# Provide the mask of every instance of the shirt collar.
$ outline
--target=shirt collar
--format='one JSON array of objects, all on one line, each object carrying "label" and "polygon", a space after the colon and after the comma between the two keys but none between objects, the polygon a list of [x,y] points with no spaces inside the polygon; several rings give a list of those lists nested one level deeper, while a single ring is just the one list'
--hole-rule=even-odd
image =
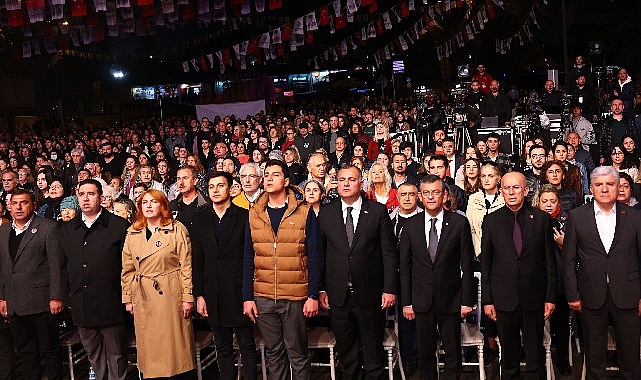
[{"label": "shirt collar", "polygon": [[34,216],[32,216],[22,228],[17,227],[14,220],[13,222],[12,220],[12,227],[15,231],[16,235],[18,235],[27,230],[33,220]]},{"label": "shirt collar", "polygon": [[362,199],[363,198],[359,197],[358,198],[353,204],[349,205],[342,199],[341,200],[341,208],[343,212],[347,210],[347,207],[352,207],[354,211],[360,212],[362,205]]},{"label": "shirt collar", "polygon": [[[437,222],[442,222],[444,218],[444,208],[442,208],[435,218],[437,219]],[[426,222],[430,222],[433,217],[426,212],[425,216],[426,218]]]},{"label": "shirt collar", "polygon": [[596,201],[594,201],[593,204],[595,215],[599,215],[599,213],[603,213],[605,215],[615,214],[616,212],[616,202],[610,210],[606,211],[600,208],[600,207]]},{"label": "shirt collar", "polygon": [[83,213],[81,213],[81,219],[83,223],[88,227],[86,228],[91,228],[92,225],[96,223],[97,219],[98,220],[102,213],[102,207],[99,212],[93,220],[88,220],[85,214]]}]

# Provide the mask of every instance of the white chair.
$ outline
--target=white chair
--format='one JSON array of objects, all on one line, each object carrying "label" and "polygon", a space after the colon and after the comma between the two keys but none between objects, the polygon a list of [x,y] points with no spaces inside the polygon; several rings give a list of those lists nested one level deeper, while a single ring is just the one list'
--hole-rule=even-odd
[{"label": "white chair", "polygon": [[388,379],[394,379],[394,368],[397,367],[399,368],[402,380],[406,380],[401,358],[398,337],[398,306],[396,306],[393,315],[387,315],[387,321],[393,321],[393,327],[386,327],[383,344],[384,349],[387,353],[388,359],[388,363],[386,367],[388,370]]},{"label": "white chair", "polygon": [[[257,328],[254,328],[254,332],[255,346],[259,350],[261,359],[260,363],[261,369],[262,379],[267,380],[267,375],[265,357],[265,344]],[[239,380],[241,379],[242,357],[239,351],[237,359],[236,367],[238,368],[237,375],[237,379]],[[233,342],[233,350],[239,350],[238,342],[234,333]]]},{"label": "white chair", "polygon": [[461,347],[476,347],[478,350],[478,362],[463,362],[462,365],[467,366],[479,366],[479,380],[486,380],[484,357],[484,337],[480,329],[480,324],[482,313],[483,313],[481,303],[481,272],[474,272],[474,277],[478,279],[477,294],[477,303],[473,312],[476,314],[476,323],[466,323],[464,320],[461,325]]},{"label": "white chair", "polygon": [[[202,371],[208,367],[212,364],[217,360],[217,355],[216,351],[214,347],[213,339],[213,335],[211,331],[194,331],[195,347],[195,360],[196,364],[197,376],[198,380],[202,380]],[[203,351],[209,347],[211,351],[202,356]]]},{"label": "white chair", "polygon": [[75,380],[75,375],[74,366],[83,360],[88,357],[88,355],[83,346],[80,339],[78,330],[75,326],[72,329],[62,332],[60,338],[62,345],[67,348],[68,360],[68,364],[70,375],[70,380]]},{"label": "white chair", "polygon": [[329,363],[315,362],[310,363],[314,366],[330,367],[330,376],[332,380],[335,380],[336,376],[335,370],[336,362],[336,355],[334,349],[336,344],[336,340],[333,332],[331,328],[323,327],[313,327],[308,330],[308,349],[329,349]]},{"label": "white chair", "polygon": [[[549,320],[545,321],[543,343],[545,351],[545,356],[546,376],[547,380],[554,380],[555,376],[552,362],[551,351],[551,335],[549,329]],[[497,337],[497,341],[499,345],[499,363],[501,360],[501,348],[500,341]],[[522,367],[526,363],[520,363]]]}]

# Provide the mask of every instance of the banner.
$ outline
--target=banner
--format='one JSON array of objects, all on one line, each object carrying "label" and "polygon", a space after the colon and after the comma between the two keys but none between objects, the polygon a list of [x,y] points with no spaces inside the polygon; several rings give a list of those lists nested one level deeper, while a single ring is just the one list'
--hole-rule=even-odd
[{"label": "banner", "polygon": [[230,115],[235,115],[239,118],[244,118],[248,115],[254,116],[262,111],[266,111],[264,100],[257,100],[259,101],[215,104],[196,105],[197,118],[200,120],[204,117],[208,117],[212,121],[217,115],[222,117]]}]

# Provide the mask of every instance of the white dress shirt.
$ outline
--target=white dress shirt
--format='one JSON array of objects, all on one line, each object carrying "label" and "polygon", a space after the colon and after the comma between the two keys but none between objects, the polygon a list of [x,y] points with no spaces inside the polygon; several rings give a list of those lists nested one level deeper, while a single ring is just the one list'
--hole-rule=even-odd
[{"label": "white dress shirt", "polygon": [[362,198],[358,196],[358,198],[353,204],[349,205],[343,200],[341,198],[341,204],[343,220],[346,225],[347,211],[347,207],[353,207],[352,214],[354,229],[356,231],[359,219],[360,212],[362,207]]},{"label": "white dress shirt", "polygon": [[614,237],[616,225],[616,203],[611,210],[607,211],[602,210],[595,200],[594,204],[594,208],[596,223],[600,238],[603,245],[605,249],[606,253],[609,253]]}]

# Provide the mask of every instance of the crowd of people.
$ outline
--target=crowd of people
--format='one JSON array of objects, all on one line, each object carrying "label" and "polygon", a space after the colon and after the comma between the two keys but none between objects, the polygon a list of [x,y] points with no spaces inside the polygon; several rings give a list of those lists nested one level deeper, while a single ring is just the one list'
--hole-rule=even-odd
[{"label": "crowd of people", "polygon": [[[383,100],[367,105],[314,104],[314,109],[292,109],[276,114],[239,117],[148,119],[128,122],[122,127],[78,128],[0,136],[0,214],[0,312],[4,318],[0,336],[0,378],[12,379],[16,371],[25,379],[62,379],[62,353],[58,332],[58,317],[68,307],[97,379],[124,379],[127,371],[126,312],[134,318],[138,367],[146,378],[192,378],[194,367],[193,315],[205,317],[213,333],[221,379],[235,379],[233,335],[242,355],[244,378],[256,378],[255,328],[265,342],[269,379],[310,379],[311,369],[306,330],[309,319],[328,309],[343,378],[382,378],[386,363],[382,344],[387,313],[398,312],[404,371],[419,370],[424,378],[437,379],[436,347],[439,340],[445,353],[442,377],[457,378],[461,370],[461,321],[471,314],[477,301],[473,272],[481,272],[485,363],[493,362],[499,343],[503,346],[501,366],[504,378],[518,378],[520,371],[545,379],[544,322],[549,318],[556,365],[562,375],[572,371],[567,352],[571,316],[582,327],[588,379],[605,378],[608,322],[614,324],[621,375],[627,379],[641,379],[639,350],[641,214],[636,196],[641,181],[638,125],[627,97],[629,78],[624,71],[609,116],[602,118],[586,105],[587,95],[573,103],[573,129],[551,144],[541,135],[524,142],[520,156],[503,153],[499,134],[490,133],[458,153],[442,108],[430,93],[422,110],[410,101]],[[468,95],[468,105],[509,124],[514,103],[482,68]],[[392,137],[392,132],[419,128],[419,112],[431,114],[427,137],[417,144]],[[546,104],[557,101],[554,84],[547,82],[541,97]],[[519,366],[522,345],[527,364],[523,371]],[[578,90],[586,76],[577,73]]]}]

